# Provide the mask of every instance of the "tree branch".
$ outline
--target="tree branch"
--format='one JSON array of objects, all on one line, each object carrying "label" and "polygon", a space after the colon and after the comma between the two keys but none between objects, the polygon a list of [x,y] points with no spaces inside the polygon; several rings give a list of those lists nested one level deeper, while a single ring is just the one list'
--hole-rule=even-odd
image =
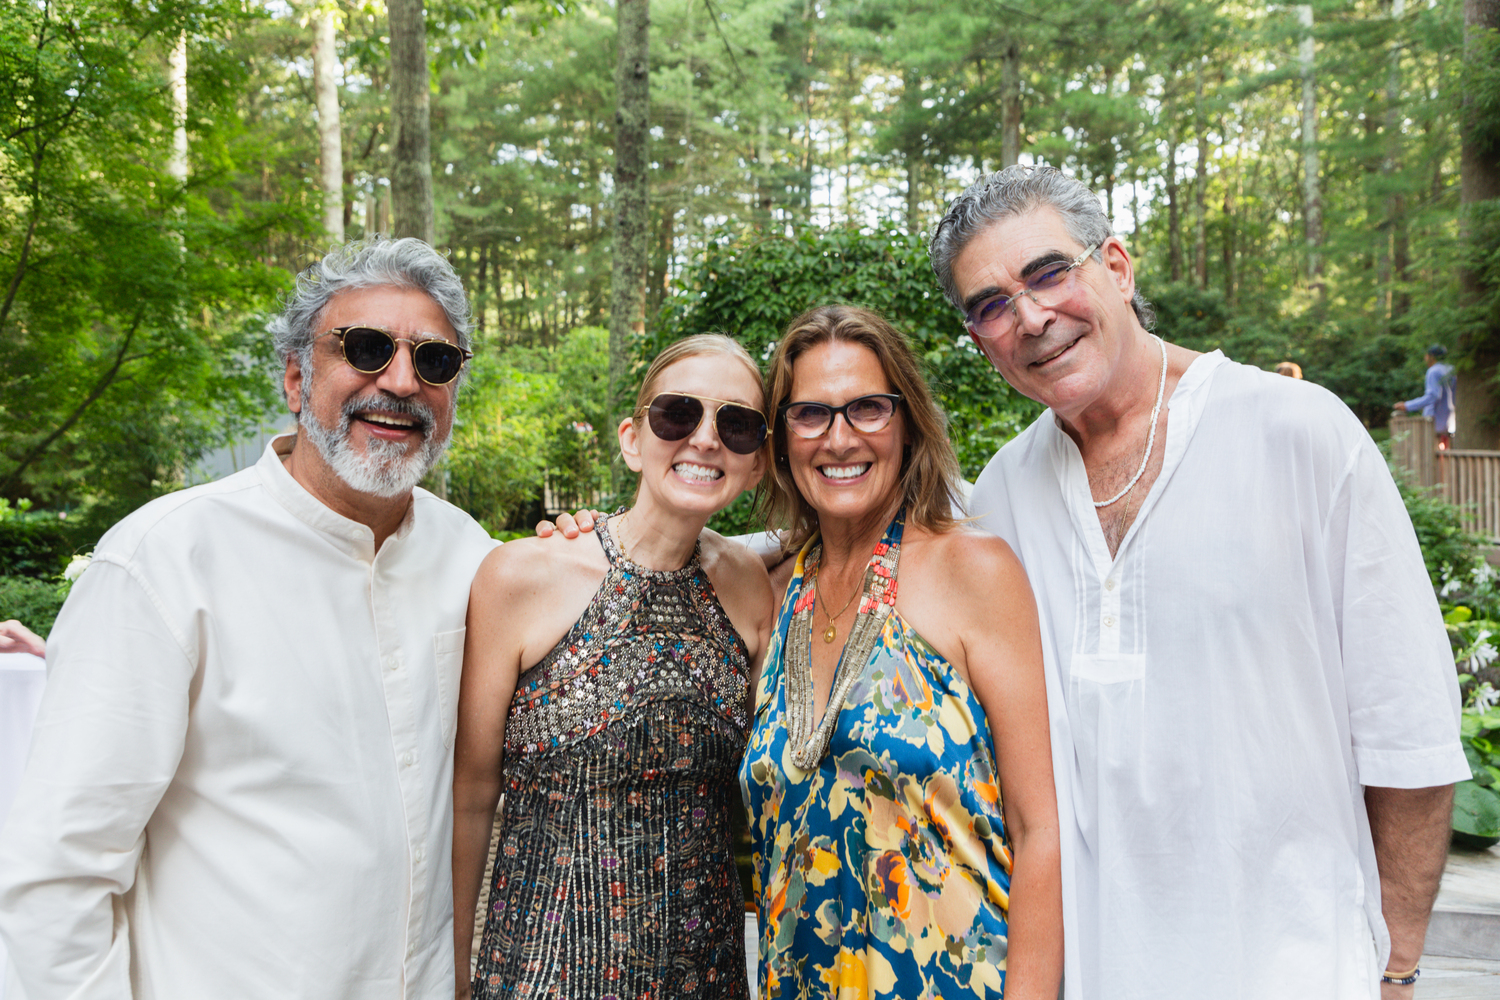
[{"label": "tree branch", "polygon": [[144,304],[138,311],[117,352],[109,369],[101,375],[88,395],[73,411],[62,424],[29,451],[0,484],[0,495],[10,495],[19,490],[21,473],[74,425],[91,405],[99,399],[115,379],[125,361],[131,343],[143,319]]}]

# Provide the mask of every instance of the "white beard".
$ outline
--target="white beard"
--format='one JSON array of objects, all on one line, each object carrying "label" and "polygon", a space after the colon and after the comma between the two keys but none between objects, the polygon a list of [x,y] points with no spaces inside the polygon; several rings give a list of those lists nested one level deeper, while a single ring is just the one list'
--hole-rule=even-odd
[{"label": "white beard", "polygon": [[[304,376],[298,425],[301,431],[339,478],[356,491],[388,499],[406,496],[439,460],[446,448],[450,434],[437,440],[435,416],[429,406],[413,400],[405,400],[378,393],[352,398],[344,404],[336,428],[325,427],[311,412],[311,379]],[[349,440],[354,412],[383,412],[416,418],[421,422],[423,437],[421,446],[413,448],[402,442],[368,439],[363,454],[354,449]]]}]

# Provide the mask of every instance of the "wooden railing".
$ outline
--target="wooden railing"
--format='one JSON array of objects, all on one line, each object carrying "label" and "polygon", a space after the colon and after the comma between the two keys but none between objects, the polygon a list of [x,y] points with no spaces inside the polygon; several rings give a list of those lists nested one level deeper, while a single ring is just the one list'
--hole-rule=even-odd
[{"label": "wooden railing", "polygon": [[1394,414],[1390,420],[1391,440],[1391,456],[1394,464],[1408,471],[1416,484],[1426,487],[1436,487],[1441,495],[1460,508],[1465,529],[1500,542],[1500,452],[1462,449],[1438,450],[1431,418]]}]

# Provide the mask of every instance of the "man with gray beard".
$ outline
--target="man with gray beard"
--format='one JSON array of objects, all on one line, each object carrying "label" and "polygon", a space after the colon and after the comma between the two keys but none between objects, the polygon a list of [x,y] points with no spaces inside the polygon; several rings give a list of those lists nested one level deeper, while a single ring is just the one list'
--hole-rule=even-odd
[{"label": "man with gray beard", "polygon": [[445,996],[453,979],[450,864],[452,751],[469,585],[493,543],[471,517],[415,486],[447,446],[468,348],[469,311],[461,284],[447,261],[418,239],[380,240],[338,248],[306,271],[271,328],[283,366],[282,383],[299,431],[273,440],[255,468],[153,501],[114,527],[101,541],[48,638],[49,676],[26,773],[0,841],[0,926],[27,1000],[139,997],[393,998]]}]

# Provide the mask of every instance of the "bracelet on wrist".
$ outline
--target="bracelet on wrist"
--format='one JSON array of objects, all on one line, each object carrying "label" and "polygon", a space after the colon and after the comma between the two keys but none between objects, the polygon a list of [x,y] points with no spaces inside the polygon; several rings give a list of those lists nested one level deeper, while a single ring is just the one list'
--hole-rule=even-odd
[{"label": "bracelet on wrist", "polygon": [[1410,985],[1415,983],[1420,975],[1420,968],[1414,966],[1411,970],[1404,972],[1393,972],[1388,969],[1381,976],[1381,983],[1396,985]]}]

